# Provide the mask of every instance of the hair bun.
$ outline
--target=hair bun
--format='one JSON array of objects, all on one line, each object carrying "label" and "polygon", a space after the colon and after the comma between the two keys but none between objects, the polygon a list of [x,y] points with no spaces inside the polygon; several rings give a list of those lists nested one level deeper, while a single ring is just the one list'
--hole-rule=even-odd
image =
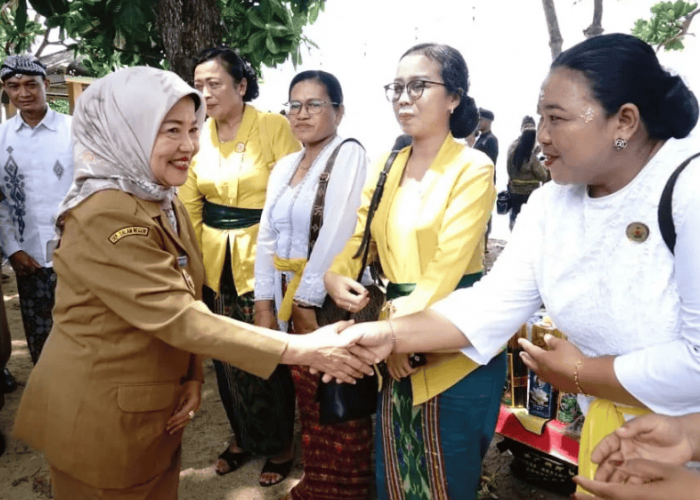
[{"label": "hair bun", "polygon": [[695,126],[698,120],[698,102],[694,94],[688,87],[680,76],[669,74],[667,80],[667,90],[660,105],[665,129],[669,132],[671,137],[678,138],[683,138],[687,136]]},{"label": "hair bun", "polygon": [[465,138],[475,130],[479,122],[479,113],[473,98],[465,94],[461,97],[461,101],[453,114],[450,118],[450,128],[452,133],[455,138]]}]

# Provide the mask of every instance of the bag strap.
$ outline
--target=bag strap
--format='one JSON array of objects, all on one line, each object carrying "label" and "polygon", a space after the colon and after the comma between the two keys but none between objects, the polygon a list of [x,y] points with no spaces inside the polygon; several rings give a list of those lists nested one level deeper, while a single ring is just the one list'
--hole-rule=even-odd
[{"label": "bag strap", "polygon": [[362,254],[362,264],[360,268],[360,272],[356,281],[360,282],[367,263],[370,245],[371,231],[372,220],[381,200],[388,175],[391,168],[399,151],[392,151],[387,159],[384,167],[380,175],[369,206],[362,240],[358,249],[353,258],[359,258]]},{"label": "bag strap", "polygon": [[664,241],[672,254],[675,254],[676,232],[672,212],[672,198],[675,185],[680,174],[691,161],[700,156],[700,153],[696,153],[679,165],[669,178],[665,186],[661,196],[658,208],[658,224]]},{"label": "bag strap", "polygon": [[357,143],[361,148],[365,149],[360,142],[353,138],[349,138],[342,141],[334,150],[327,161],[324,171],[319,175],[319,182],[314,202],[312,207],[309,236],[309,245],[307,258],[310,258],[311,254],[319,235],[323,223],[323,219],[325,204],[325,195],[332,171],[337,157],[342,146],[347,143],[352,142]]}]

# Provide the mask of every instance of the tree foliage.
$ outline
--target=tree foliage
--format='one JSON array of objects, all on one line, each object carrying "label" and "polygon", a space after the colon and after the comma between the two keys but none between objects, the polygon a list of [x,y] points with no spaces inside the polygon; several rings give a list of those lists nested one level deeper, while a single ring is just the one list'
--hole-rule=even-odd
[{"label": "tree foliage", "polygon": [[680,50],[684,48],[683,39],[687,34],[692,20],[700,11],[697,3],[693,3],[682,0],[673,1],[660,2],[651,7],[652,16],[650,20],[641,19],[637,20],[632,30],[632,34],[652,45],[657,46],[657,51],[662,47],[666,50]]},{"label": "tree foliage", "polygon": [[[26,51],[38,36],[51,29],[57,35],[60,43],[86,58],[81,63],[93,76],[101,76],[120,66],[146,65],[170,68],[172,64],[168,57],[173,51],[164,44],[165,30],[186,30],[194,23],[214,23],[217,36],[213,44],[226,44],[237,49],[249,59],[258,72],[262,65],[275,66],[290,58],[295,65],[301,62],[303,45],[315,45],[302,34],[305,25],[315,22],[325,5],[325,0],[205,0],[212,4],[217,17],[209,19],[195,19],[186,17],[188,12],[196,11],[196,1],[201,4],[204,0],[13,0],[6,3],[6,8],[0,17],[0,40],[6,53],[17,53]],[[176,25],[170,26],[160,21],[169,14],[158,9],[171,8],[175,3],[183,15],[174,16]],[[191,57],[198,40],[182,40],[187,45],[181,52]],[[43,17],[29,21],[27,14],[28,5]]]}]

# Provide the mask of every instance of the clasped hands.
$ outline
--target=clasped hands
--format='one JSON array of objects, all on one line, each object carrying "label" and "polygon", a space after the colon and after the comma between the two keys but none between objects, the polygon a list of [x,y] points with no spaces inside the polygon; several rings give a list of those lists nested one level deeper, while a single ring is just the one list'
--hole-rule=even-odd
[{"label": "clasped hands", "polygon": [[595,496],[578,493],[573,496],[578,500],[660,500],[665,499],[688,500],[700,498],[700,474],[683,466],[688,462],[700,458],[699,436],[700,414],[681,417],[671,417],[654,414],[649,414],[630,421],[602,440],[593,452],[592,459],[599,467],[593,480],[578,476],[573,480]]},{"label": "clasped hands", "polygon": [[323,381],[328,382],[334,379],[338,382],[355,383],[355,379],[374,374],[373,365],[383,360],[391,353],[393,346],[391,331],[388,325],[383,322],[355,324],[351,321],[343,321],[338,323],[320,328],[313,333],[290,336],[284,362],[290,364],[308,365],[313,372],[324,372]]}]

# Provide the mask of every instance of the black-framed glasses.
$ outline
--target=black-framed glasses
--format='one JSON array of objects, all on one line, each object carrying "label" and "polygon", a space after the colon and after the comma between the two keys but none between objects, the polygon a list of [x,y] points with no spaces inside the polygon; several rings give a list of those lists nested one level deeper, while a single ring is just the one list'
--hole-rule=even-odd
[{"label": "black-framed glasses", "polygon": [[422,95],[427,85],[440,85],[445,86],[445,83],[425,80],[412,80],[405,85],[398,83],[392,83],[384,86],[387,99],[391,102],[398,102],[405,89],[409,98],[414,101],[419,99]]},{"label": "black-framed glasses", "polygon": [[286,111],[288,115],[298,115],[301,111],[302,107],[306,108],[307,113],[314,115],[319,114],[326,105],[332,105],[337,106],[339,103],[321,100],[312,99],[304,103],[297,101],[291,101],[284,104]]}]

